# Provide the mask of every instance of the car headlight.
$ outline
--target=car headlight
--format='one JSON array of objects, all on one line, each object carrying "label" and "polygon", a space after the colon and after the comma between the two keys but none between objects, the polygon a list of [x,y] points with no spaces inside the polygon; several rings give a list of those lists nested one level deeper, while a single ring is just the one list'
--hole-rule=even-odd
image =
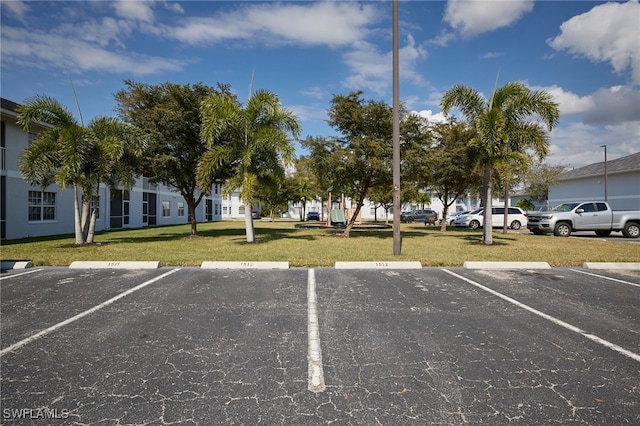
[{"label": "car headlight", "polygon": [[546,216],[541,216],[541,219],[549,220],[553,218],[553,215],[544,215]]}]

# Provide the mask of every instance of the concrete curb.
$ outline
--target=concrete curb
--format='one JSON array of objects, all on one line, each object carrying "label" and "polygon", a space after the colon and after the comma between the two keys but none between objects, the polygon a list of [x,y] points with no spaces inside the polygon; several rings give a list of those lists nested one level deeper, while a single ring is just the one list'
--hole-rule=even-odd
[{"label": "concrete curb", "polygon": [[581,266],[586,269],[594,269],[617,270],[640,270],[640,262],[586,262]]},{"label": "concrete curb", "polygon": [[551,269],[550,265],[546,262],[493,262],[485,261],[487,262],[477,261],[465,261],[462,267],[469,269]]},{"label": "concrete curb", "polygon": [[249,261],[204,261],[201,265],[201,269],[289,269],[289,262],[279,262],[259,261],[255,262]]},{"label": "concrete curb", "polygon": [[71,269],[157,269],[161,266],[159,261],[73,261],[69,267]]},{"label": "concrete curb", "polygon": [[354,261],[336,261],[334,267],[336,269],[422,269],[421,263],[417,261],[376,261],[378,262],[364,261],[360,262]]},{"label": "concrete curb", "polygon": [[3,260],[5,261],[1,261],[0,269],[3,270],[22,269],[31,268],[32,266],[31,262],[27,260]]}]

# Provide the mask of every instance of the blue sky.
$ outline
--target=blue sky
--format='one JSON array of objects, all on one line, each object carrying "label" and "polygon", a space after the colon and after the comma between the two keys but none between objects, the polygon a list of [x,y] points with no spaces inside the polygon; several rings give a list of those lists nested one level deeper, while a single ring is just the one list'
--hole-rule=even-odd
[{"label": "blue sky", "polygon": [[[175,2],[145,1],[1,1],[1,96],[18,103],[37,93],[54,97],[76,113],[69,77],[73,82],[85,122],[99,115],[115,116],[113,95],[123,87],[124,78],[154,85],[168,81],[179,83],[229,84],[242,101],[246,100],[252,75],[254,89],[267,89],[278,93],[285,107],[292,109],[302,122],[302,136],[333,136],[336,132],[325,123],[331,96],[362,89],[364,98],[392,102],[392,4],[388,1],[363,2],[349,1],[335,2],[197,1]],[[549,91],[561,107],[560,125],[551,133],[551,149],[547,163],[576,167],[604,160],[602,144],[607,146],[609,160],[640,151],[640,5],[637,0],[622,2],[500,0],[400,1],[400,99],[410,109],[438,122],[443,119],[438,103],[443,93],[455,84],[467,84],[489,97],[499,74],[498,85],[520,80],[533,89]]]}]

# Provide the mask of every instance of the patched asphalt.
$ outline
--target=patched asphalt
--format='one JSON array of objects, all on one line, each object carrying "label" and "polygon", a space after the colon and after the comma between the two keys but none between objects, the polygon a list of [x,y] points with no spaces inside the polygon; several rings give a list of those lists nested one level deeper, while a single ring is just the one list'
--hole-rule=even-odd
[{"label": "patched asphalt", "polygon": [[276,270],[214,270],[164,267],[156,270],[103,270],[48,268],[1,273],[2,424],[147,424],[418,425],[503,424],[544,425],[552,423],[601,424],[640,424],[640,403],[640,271],[597,271],[575,268],[498,270],[451,268],[361,270],[357,269],[314,268],[319,339],[325,390],[310,391],[308,312],[309,269],[299,268]]}]

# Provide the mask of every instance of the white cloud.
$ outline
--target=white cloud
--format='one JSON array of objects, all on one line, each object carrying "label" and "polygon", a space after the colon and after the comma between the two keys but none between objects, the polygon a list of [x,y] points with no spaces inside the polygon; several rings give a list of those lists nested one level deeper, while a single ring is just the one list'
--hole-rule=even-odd
[{"label": "white cloud", "polygon": [[[368,89],[380,94],[386,93],[392,82],[392,51],[380,52],[376,46],[367,42],[361,41],[353,44],[353,48],[342,56],[344,61],[351,71],[351,75],[342,82],[344,86],[350,89]],[[420,85],[425,85],[423,77],[416,69],[416,64],[427,57],[427,52],[424,46],[416,45],[413,37],[409,35],[405,46],[401,47],[399,53],[399,65],[401,80]]]},{"label": "white cloud", "polygon": [[486,32],[511,25],[520,19],[524,14],[532,11],[534,6],[533,0],[503,0],[497,1],[475,0],[449,0],[446,6],[444,20],[448,23],[464,37],[471,37]]},{"label": "white cloud", "polygon": [[74,39],[70,37],[66,33],[60,34],[53,32],[31,31],[25,29],[3,28],[2,36],[3,61],[15,63],[24,63],[29,60],[30,65],[43,68],[52,67],[58,68],[68,65],[71,71],[82,71],[117,72],[130,73],[134,75],[144,75],[167,71],[181,70],[185,64],[180,61],[122,51],[113,51],[103,47],[93,40],[84,40],[80,37]]},{"label": "white cloud", "polygon": [[580,96],[570,92],[568,92],[558,86],[554,85],[549,87],[543,87],[533,86],[529,88],[536,91],[543,90],[550,94],[553,97],[554,101],[558,103],[561,117],[570,115],[581,114],[594,108],[593,99],[589,96]]},{"label": "white cloud", "polygon": [[550,152],[546,161],[550,164],[561,164],[575,168],[604,160],[602,145],[607,145],[608,159],[615,159],[638,152],[637,142],[640,138],[640,122],[633,122],[601,127],[594,126],[582,123],[572,123],[559,127],[551,132],[551,143]]},{"label": "white cloud", "polygon": [[149,23],[153,22],[154,18],[154,14],[152,8],[154,2],[144,1],[119,0],[112,3],[118,17],[119,16],[128,20],[134,20]]},{"label": "white cloud", "polygon": [[286,3],[276,4],[255,4],[230,12],[211,17],[202,17],[186,19],[177,27],[172,30],[172,36],[181,41],[189,44],[212,43],[227,40],[259,40],[263,43],[275,44],[324,45],[335,47],[349,44],[365,38],[369,34],[368,26],[380,19],[380,15],[375,5],[352,2],[320,2],[297,4]]},{"label": "white cloud", "polygon": [[552,95],[554,99],[559,105],[561,116],[566,116],[582,114],[584,124],[605,124],[609,125],[634,121],[640,123],[640,91],[628,86],[616,86],[608,88],[602,88],[586,96],[580,96],[565,90],[557,86],[549,87],[532,87],[533,90],[544,90]]},{"label": "white cloud", "polygon": [[441,112],[439,112],[434,114],[432,110],[422,110],[420,111],[415,111],[413,112],[420,116],[427,119],[429,123],[443,123],[448,121],[448,118]]},{"label": "white cloud", "polygon": [[315,86],[305,90],[303,90],[300,92],[302,95],[312,97],[318,99],[322,99],[326,97],[327,93],[326,91],[319,87]]},{"label": "white cloud", "polygon": [[26,2],[22,1],[1,1],[0,5],[4,12],[9,14],[21,21],[24,21],[27,13],[29,11],[29,7]]},{"label": "white cloud", "polygon": [[640,5],[637,0],[631,0],[625,3],[612,2],[597,6],[586,13],[574,17],[563,23],[560,28],[561,33],[553,39],[548,40],[548,44],[556,50],[566,50],[573,54],[586,57],[595,62],[609,61],[614,69],[619,74],[631,68],[631,80],[636,84],[640,84],[640,33],[639,29]]}]

